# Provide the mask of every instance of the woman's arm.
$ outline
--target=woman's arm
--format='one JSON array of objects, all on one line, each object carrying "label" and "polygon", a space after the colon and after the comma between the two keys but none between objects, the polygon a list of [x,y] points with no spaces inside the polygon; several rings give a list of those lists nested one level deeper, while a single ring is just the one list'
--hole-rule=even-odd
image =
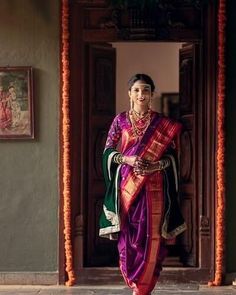
[{"label": "woman's arm", "polygon": [[109,129],[106,141],[105,148],[105,149],[110,148],[116,149],[117,146],[121,137],[120,117],[120,114],[118,114],[114,119]]},{"label": "woman's arm", "polygon": [[108,147],[109,148],[115,149],[113,150],[118,152],[113,156],[112,161],[118,164],[126,164],[131,166],[134,167],[139,165],[139,167],[144,168],[146,167],[146,162],[136,155],[128,156],[126,156],[122,154],[117,150],[116,149],[122,134],[122,129],[120,125],[120,114],[118,114],[114,119],[110,127],[107,138],[105,146],[105,151]]}]

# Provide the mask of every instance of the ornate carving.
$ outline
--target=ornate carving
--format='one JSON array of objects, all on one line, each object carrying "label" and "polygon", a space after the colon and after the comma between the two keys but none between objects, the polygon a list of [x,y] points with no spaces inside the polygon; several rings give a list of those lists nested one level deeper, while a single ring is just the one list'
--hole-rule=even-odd
[{"label": "ornate carving", "polygon": [[136,1],[132,1],[132,5],[129,3],[123,5],[120,1],[116,1],[111,5],[106,7],[102,6],[99,7],[91,6],[89,1],[84,3],[84,28],[90,30],[104,29],[116,31],[119,39],[126,40],[163,40],[167,39],[180,40],[180,35],[187,30],[191,34],[193,35],[192,39],[199,39],[202,25],[202,18],[201,16],[202,12],[201,5],[197,4],[200,1],[149,1],[151,2],[145,1],[146,5],[141,5]]},{"label": "ornate carving", "polygon": [[117,21],[115,15],[115,10],[113,10],[105,8],[87,8],[87,6],[84,10],[84,28],[89,29],[93,29],[116,28],[116,25]]},{"label": "ornate carving", "polygon": [[130,39],[164,39],[170,36],[173,29],[181,30],[189,28],[200,30],[201,26],[201,8],[204,1],[164,1],[158,0],[156,1],[119,1],[118,5],[116,1],[112,1],[113,15],[113,20],[118,31],[118,35],[123,38]]},{"label": "ornate carving", "polygon": [[87,5],[91,6],[90,5],[94,6],[97,5],[102,5],[102,6],[106,5],[107,0],[73,0],[71,1],[78,2],[80,4]]},{"label": "ornate carving", "polygon": [[209,236],[210,234],[210,221],[209,217],[201,215],[200,218],[200,230],[201,234],[205,236]]},{"label": "ornate carving", "polygon": [[107,17],[102,17],[99,21],[99,27],[102,28],[117,28],[116,24],[115,23],[111,18]]},{"label": "ornate carving", "polygon": [[196,8],[199,9],[209,1],[210,0],[157,0],[153,1],[139,0],[118,0],[120,1],[114,0],[110,0],[110,5],[113,7],[123,8],[124,9],[131,6],[140,6],[143,10],[143,8],[148,7],[151,9],[155,7],[170,9],[177,8],[181,6],[184,7],[191,7],[191,6]]}]

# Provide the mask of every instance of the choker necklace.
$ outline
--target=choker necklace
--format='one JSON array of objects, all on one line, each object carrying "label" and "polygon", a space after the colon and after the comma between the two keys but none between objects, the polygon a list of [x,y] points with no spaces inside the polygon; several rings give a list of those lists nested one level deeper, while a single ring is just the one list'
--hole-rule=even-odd
[{"label": "choker necklace", "polygon": [[132,110],[129,111],[129,115],[130,119],[132,125],[133,133],[135,136],[139,137],[143,136],[145,132],[150,124],[151,118],[151,112],[150,108],[141,118],[137,113],[137,112],[132,109]]},{"label": "choker necklace", "polygon": [[144,113],[142,114],[133,109],[131,110],[140,118],[146,117],[144,116],[147,115],[150,109],[149,109]]}]

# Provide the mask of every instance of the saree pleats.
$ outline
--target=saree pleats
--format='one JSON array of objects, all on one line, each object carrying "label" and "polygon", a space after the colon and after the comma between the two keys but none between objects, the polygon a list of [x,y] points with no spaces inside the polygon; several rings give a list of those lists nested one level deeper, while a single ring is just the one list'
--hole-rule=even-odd
[{"label": "saree pleats", "polygon": [[[127,284],[134,290],[135,294],[140,295],[149,294],[154,287],[158,278],[161,268],[161,263],[164,258],[164,254],[160,230],[162,222],[164,201],[163,200],[163,175],[160,173],[156,173],[150,176],[145,186],[140,192],[137,198],[130,208],[127,219],[126,219],[121,232],[118,243],[118,247],[120,255],[120,268]],[[158,259],[159,255],[163,259]]]}]

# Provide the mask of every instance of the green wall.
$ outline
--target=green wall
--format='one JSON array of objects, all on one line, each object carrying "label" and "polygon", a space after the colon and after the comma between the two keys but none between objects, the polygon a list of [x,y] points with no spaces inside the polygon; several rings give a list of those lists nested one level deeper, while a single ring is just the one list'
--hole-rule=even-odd
[{"label": "green wall", "polygon": [[227,132],[226,141],[226,149],[227,153],[226,162],[227,167],[226,172],[226,199],[227,203],[226,208],[227,225],[226,246],[226,268],[227,272],[236,272],[236,256],[235,252],[236,246],[236,20],[236,0],[227,0],[227,33],[226,37],[227,43],[226,60],[227,64],[226,71],[227,82],[226,87],[226,134]]},{"label": "green wall", "polygon": [[32,66],[34,70],[35,129],[36,138],[32,140],[0,140],[0,271],[56,271],[58,267],[58,148],[59,88],[59,42],[60,38],[59,31],[60,27],[59,16],[59,0],[0,0],[0,66]]}]

